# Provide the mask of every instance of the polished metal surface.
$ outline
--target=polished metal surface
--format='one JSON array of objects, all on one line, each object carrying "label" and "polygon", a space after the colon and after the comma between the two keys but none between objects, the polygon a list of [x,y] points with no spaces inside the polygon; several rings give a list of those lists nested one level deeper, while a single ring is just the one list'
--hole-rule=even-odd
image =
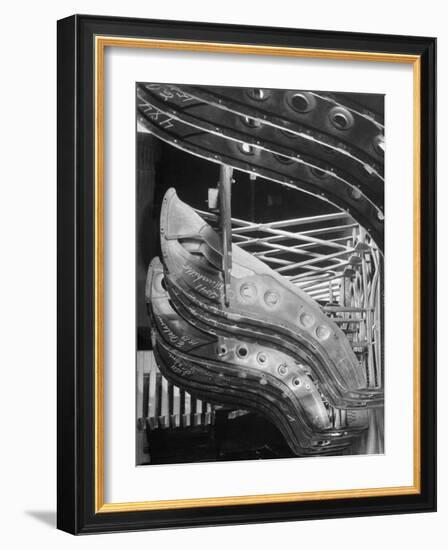
[{"label": "polished metal surface", "polygon": [[[227,265],[228,287],[226,291],[223,269],[223,239],[199,214],[178,198],[174,189],[169,189],[163,200],[160,223],[162,261],[156,258],[152,261],[148,271],[146,294],[153,333],[154,354],[160,369],[169,382],[208,402],[253,410],[267,417],[280,431],[294,454],[301,456],[316,454],[337,454],[365,439],[376,419],[375,407],[381,409],[383,401],[382,388],[369,383],[367,371],[353,350],[353,346],[340,326],[358,324],[346,316],[356,313],[355,307],[329,306],[327,312],[298,285],[278,273],[252,254],[235,243],[231,248],[232,263]],[[351,263],[356,266],[363,264],[361,259]]]},{"label": "polished metal surface", "polygon": [[339,407],[362,407],[368,404],[382,404],[382,399],[374,389],[367,388],[365,376],[344,333],[320,308],[306,293],[237,245],[232,245],[233,265],[231,275],[231,288],[229,305],[225,306],[222,276],[220,270],[221,243],[217,233],[192,209],[180,201],[173,189],[167,192],[163,202],[160,225],[163,260],[166,270],[166,279],[174,301],[179,301],[190,316],[199,319],[213,330],[217,327],[231,333],[243,333],[261,338],[297,355],[307,366],[324,389],[330,404]]},{"label": "polished metal surface", "polygon": [[149,309],[154,329],[154,349],[158,364],[165,377],[173,383],[190,390],[192,394],[214,403],[245,407],[263,413],[277,426],[294,452],[299,455],[333,453],[346,447],[367,427],[368,418],[365,412],[355,413],[350,423],[342,429],[333,427],[331,412],[305,367],[283,352],[250,339],[215,336],[203,333],[180,316],[171,305],[168,291],[164,288],[165,274],[161,264],[154,259],[148,271],[147,293]]}]

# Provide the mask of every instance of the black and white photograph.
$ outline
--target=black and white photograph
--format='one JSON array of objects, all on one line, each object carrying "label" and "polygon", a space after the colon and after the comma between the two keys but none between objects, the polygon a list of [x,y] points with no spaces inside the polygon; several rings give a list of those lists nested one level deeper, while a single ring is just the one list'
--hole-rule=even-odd
[{"label": "black and white photograph", "polygon": [[406,550],[438,549],[448,524],[448,439],[437,435],[448,426],[448,408],[442,404],[448,381],[443,342],[448,329],[448,254],[444,253],[448,231],[448,184],[448,166],[443,153],[447,148],[448,34],[443,2],[402,3],[379,0],[369,6],[354,0],[307,2],[210,2],[110,0],[40,3],[25,1],[5,4],[3,11],[1,111],[2,144],[1,259],[2,365],[1,546],[7,550],[41,548],[45,550],[122,550],[125,545],[160,550],[271,550],[281,545],[340,550],[356,545],[365,550],[385,550],[396,545]]},{"label": "black and white photograph", "polygon": [[136,466],[181,463],[352,455],[380,455],[384,453],[384,377],[389,367],[384,361],[384,267],[387,257],[384,247],[384,187],[385,122],[384,95],[330,90],[295,90],[208,86],[189,84],[138,82],[136,88]]}]

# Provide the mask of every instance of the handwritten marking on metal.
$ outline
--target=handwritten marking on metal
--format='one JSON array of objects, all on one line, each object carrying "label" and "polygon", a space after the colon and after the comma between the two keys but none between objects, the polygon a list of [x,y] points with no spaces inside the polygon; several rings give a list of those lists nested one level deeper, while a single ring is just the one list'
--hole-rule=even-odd
[{"label": "handwritten marking on metal", "polygon": [[[355,191],[361,193],[365,200],[378,212],[382,215],[382,211],[369,196],[364,194],[356,184],[349,181],[346,178],[342,177],[332,169],[323,168],[309,161],[306,161],[294,153],[290,154],[278,151],[257,141],[250,144],[255,148],[268,153],[277,154],[289,159],[295,163],[306,166],[311,169],[315,169],[329,177],[338,180],[340,183],[349,187]],[[225,139],[243,144],[247,143],[247,138],[239,138],[228,133],[224,134],[220,131],[213,128],[209,128],[205,121],[195,123],[190,120],[188,115],[184,113],[178,113],[176,110],[170,109],[170,114],[166,113],[167,117],[180,123]],[[368,168],[369,173],[377,175],[382,180],[382,176],[375,171],[372,167]],[[146,103],[149,101],[139,95],[139,98]],[[153,105],[154,109],[161,111],[163,110]],[[263,118],[262,124],[267,124]],[[362,161],[363,166],[367,165]],[[307,140],[311,137],[307,135]]]},{"label": "handwritten marking on metal", "polygon": [[158,84],[146,84],[145,87],[148,90],[152,90],[157,91],[160,96],[166,101],[170,99],[180,99],[183,103],[187,103],[195,100],[195,98],[183,91],[177,88],[173,88],[165,86]]},{"label": "handwritten marking on metal", "polygon": [[203,293],[211,298],[221,298],[222,292],[224,285],[220,281],[215,281],[200,273],[199,273],[190,266],[184,266],[184,272],[189,276],[193,283],[194,288],[198,291]]},{"label": "handwritten marking on metal", "polygon": [[160,315],[156,314],[157,321],[162,331],[173,345],[177,347],[181,348],[189,344],[194,346],[200,343],[199,340],[196,339],[187,334],[180,336],[176,335],[171,329]]},{"label": "handwritten marking on metal", "polygon": [[173,120],[175,120],[174,118],[146,101],[142,102],[144,103],[139,103],[138,107],[140,107],[143,111],[150,119],[158,122],[160,126],[166,129],[174,127]]}]

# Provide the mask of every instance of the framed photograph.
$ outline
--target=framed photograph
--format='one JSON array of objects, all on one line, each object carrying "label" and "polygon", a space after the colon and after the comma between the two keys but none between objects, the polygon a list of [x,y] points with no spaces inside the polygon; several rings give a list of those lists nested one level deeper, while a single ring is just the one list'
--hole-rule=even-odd
[{"label": "framed photograph", "polygon": [[58,527],[72,534],[432,511],[436,510],[435,276],[435,39],[427,38],[74,15],[58,22]]}]

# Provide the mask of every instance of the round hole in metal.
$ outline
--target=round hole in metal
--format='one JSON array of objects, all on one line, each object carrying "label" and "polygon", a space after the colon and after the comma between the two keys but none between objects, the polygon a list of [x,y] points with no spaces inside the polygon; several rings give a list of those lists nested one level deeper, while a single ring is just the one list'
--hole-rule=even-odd
[{"label": "round hole in metal", "polygon": [[321,169],[316,167],[312,167],[310,170],[314,177],[321,179],[326,179],[324,178],[328,177],[328,173],[325,171]]},{"label": "round hole in metal", "polygon": [[296,92],[291,95],[287,96],[287,100],[291,108],[295,111],[299,113],[306,113],[310,111],[315,108],[316,104],[316,98],[311,94],[307,92]]},{"label": "round hole in metal", "polygon": [[267,291],[264,296],[264,300],[266,304],[267,305],[271,307],[275,306],[279,303],[280,299],[279,295],[276,292],[272,291]]},{"label": "round hole in metal", "polygon": [[294,161],[294,159],[290,157],[284,155],[278,154],[273,154],[274,158],[279,162],[283,164],[292,164]]},{"label": "round hole in metal", "polygon": [[330,121],[335,128],[339,130],[347,130],[353,127],[354,123],[354,118],[351,112],[346,109],[342,107],[333,107],[329,113],[329,117]]},{"label": "round hole in metal", "polygon": [[267,90],[259,88],[251,88],[246,91],[247,95],[252,99],[256,101],[264,101],[269,98],[269,93]]},{"label": "round hole in metal", "polygon": [[280,375],[285,376],[288,372],[288,366],[284,363],[283,363],[278,366],[278,371]]},{"label": "round hole in metal", "polygon": [[219,357],[226,355],[228,351],[227,347],[223,344],[219,344],[217,348],[217,353]]},{"label": "round hole in metal", "polygon": [[238,146],[239,150],[246,155],[254,155],[255,151],[255,146],[254,148],[251,144],[245,143],[239,143]]},{"label": "round hole in metal", "polygon": [[310,313],[305,312],[300,315],[300,321],[303,326],[307,328],[309,328],[313,325],[315,321],[314,316]]},{"label": "round hole in metal", "polygon": [[243,359],[247,357],[249,352],[247,347],[243,345],[242,345],[238,347],[237,352],[237,356]]},{"label": "round hole in metal", "polygon": [[373,141],[373,146],[375,151],[378,155],[383,156],[385,151],[385,143],[384,136],[380,134],[375,137]]},{"label": "round hole in metal", "polygon": [[248,117],[244,116],[246,117],[242,117],[242,120],[245,125],[252,129],[261,127],[262,124],[260,120],[254,118]]},{"label": "round hole in metal", "polygon": [[349,189],[349,195],[352,199],[356,200],[360,200],[362,196],[362,192],[358,189],[353,187]]},{"label": "round hole in metal", "polygon": [[255,286],[256,285],[254,285],[250,283],[243,283],[240,288],[240,294],[243,298],[247,299],[251,299],[257,296],[257,290]]},{"label": "round hole in metal", "polygon": [[320,340],[324,340],[328,339],[331,333],[331,331],[329,327],[325,325],[320,325],[322,326],[318,326],[316,330],[316,335]]}]

